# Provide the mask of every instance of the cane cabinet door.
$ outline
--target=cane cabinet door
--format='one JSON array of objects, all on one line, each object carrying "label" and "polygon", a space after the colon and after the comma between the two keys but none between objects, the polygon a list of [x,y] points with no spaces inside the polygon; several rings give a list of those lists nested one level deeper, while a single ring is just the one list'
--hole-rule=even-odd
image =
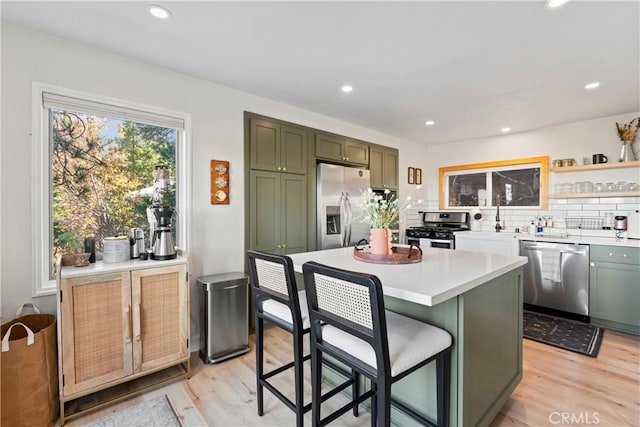
[{"label": "cane cabinet door", "polygon": [[131,292],[130,272],[127,271],[67,278],[61,280],[61,319],[63,367],[63,394],[68,396],[129,375],[133,372],[132,355]]},{"label": "cane cabinet door", "polygon": [[157,368],[188,357],[189,325],[187,271],[186,264],[132,271],[133,355],[133,369],[135,373]]}]

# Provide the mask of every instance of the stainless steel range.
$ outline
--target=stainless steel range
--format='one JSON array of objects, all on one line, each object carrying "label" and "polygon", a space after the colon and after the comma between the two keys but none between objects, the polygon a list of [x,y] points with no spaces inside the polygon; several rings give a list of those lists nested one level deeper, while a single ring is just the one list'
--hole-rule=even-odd
[{"label": "stainless steel range", "polygon": [[428,246],[433,247],[451,249],[455,249],[455,233],[459,231],[466,231],[470,229],[470,216],[469,212],[421,212],[422,220],[422,225],[408,228],[405,233],[407,238],[407,244],[412,244],[424,247]]}]

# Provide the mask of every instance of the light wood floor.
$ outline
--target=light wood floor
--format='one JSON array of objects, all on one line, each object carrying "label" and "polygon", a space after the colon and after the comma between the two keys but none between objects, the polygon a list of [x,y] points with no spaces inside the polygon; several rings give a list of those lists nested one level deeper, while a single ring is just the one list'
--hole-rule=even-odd
[{"label": "light wood floor", "polygon": [[[623,427],[640,426],[640,337],[607,330],[597,360],[524,339],[524,378],[490,427],[517,426],[590,426]],[[185,427],[196,426],[293,426],[295,421],[293,413],[265,390],[265,416],[258,417],[256,407],[255,363],[254,350],[246,355],[215,365],[204,365],[194,352],[192,359],[192,378],[159,389],[68,422],[65,426],[80,426],[110,413],[166,393]],[[290,358],[292,345],[287,334],[274,327],[266,332],[265,360],[268,366],[277,366]],[[349,413],[335,422],[335,426],[369,426],[370,418],[365,410],[356,419]],[[276,384],[282,390],[291,390],[292,377],[282,374]],[[344,397],[338,396],[332,400],[343,399],[330,405],[336,408],[345,403]],[[308,400],[310,395],[310,382],[304,384]],[[305,425],[310,425],[310,414],[306,415]],[[253,350],[253,336],[250,345]]]}]

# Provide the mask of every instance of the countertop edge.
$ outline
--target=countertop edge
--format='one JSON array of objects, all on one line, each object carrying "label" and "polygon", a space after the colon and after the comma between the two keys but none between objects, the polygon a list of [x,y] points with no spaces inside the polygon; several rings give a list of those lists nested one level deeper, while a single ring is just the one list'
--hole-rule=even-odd
[{"label": "countertop edge", "polygon": [[456,297],[485,283],[525,265],[529,262],[525,257],[517,256],[518,260],[505,266],[467,282],[459,285],[456,287],[440,294],[431,297],[431,305],[435,305],[450,299]]},{"label": "countertop edge", "polygon": [[[383,282],[383,287],[385,295],[391,297],[410,302],[426,306],[433,306],[456,297],[489,281],[525,265],[528,261],[526,257],[505,255],[492,255],[492,257],[498,257],[508,259],[504,264],[487,272],[482,273],[469,280],[462,280],[450,287],[438,293],[422,293],[400,287],[387,284]],[[290,255],[294,258],[294,271],[298,273],[302,273],[302,265],[306,262],[314,259],[313,253],[324,252],[322,251]],[[349,256],[348,251],[352,248],[343,248],[336,253],[336,260],[340,260],[340,255],[345,255]],[[444,250],[446,249],[434,249],[434,251]],[[406,264],[409,266],[413,264]]]},{"label": "countertop edge", "polygon": [[62,267],[61,278],[66,278],[90,275],[103,274],[127,271],[161,267],[176,265],[188,263],[187,257],[178,257],[171,260],[140,260],[134,259],[119,263],[106,263],[98,261],[85,267],[76,267],[72,266],[66,267]]},{"label": "countertop edge", "polygon": [[[618,239],[614,237],[569,235],[568,237],[564,237],[539,235],[533,235],[522,233],[502,232],[498,233],[487,231],[481,231],[477,232],[471,231],[456,232],[456,236],[472,239],[481,240],[506,240],[511,239],[547,242],[553,242],[583,244],[610,246],[635,247],[640,249],[640,240],[627,238],[625,237]],[[557,233],[566,233],[566,229],[557,229]]]}]

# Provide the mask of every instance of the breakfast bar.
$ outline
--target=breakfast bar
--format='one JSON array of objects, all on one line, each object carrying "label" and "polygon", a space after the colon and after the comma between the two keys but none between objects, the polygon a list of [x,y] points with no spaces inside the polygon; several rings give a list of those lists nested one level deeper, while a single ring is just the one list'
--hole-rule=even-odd
[{"label": "breakfast bar", "polygon": [[[355,259],[351,247],[290,255],[297,273],[301,273],[303,264],[309,260],[334,267],[376,275],[382,282],[386,308],[445,329],[451,334],[453,341],[451,367],[450,426],[485,426],[490,424],[522,378],[522,268],[527,262],[525,257],[477,253],[425,247],[421,262],[406,264],[374,264]],[[436,411],[435,388],[435,368],[429,365],[394,385],[392,392],[394,397],[428,417],[434,417]],[[397,411],[393,411],[394,424],[413,425],[412,421]]]}]

